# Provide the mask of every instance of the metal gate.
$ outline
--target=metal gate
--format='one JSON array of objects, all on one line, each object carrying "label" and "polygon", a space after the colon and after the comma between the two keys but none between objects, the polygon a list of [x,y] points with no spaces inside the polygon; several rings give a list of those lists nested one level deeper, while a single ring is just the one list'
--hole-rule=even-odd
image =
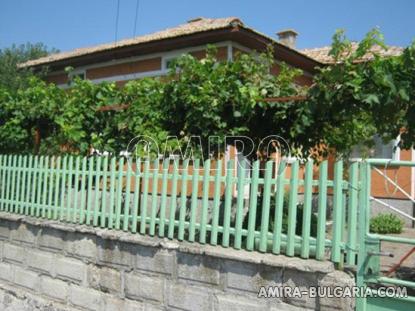
[{"label": "metal gate", "polygon": [[[415,167],[415,162],[405,161],[395,161],[375,159],[371,159],[362,162],[360,170],[360,180],[359,203],[360,207],[359,214],[359,245],[356,280],[356,286],[367,289],[364,296],[356,299],[356,307],[357,311],[366,311],[373,310],[380,311],[395,310],[400,311],[411,310],[415,310],[415,296],[405,295],[405,290],[399,291],[404,288],[408,290],[415,289],[415,280],[403,280],[382,275],[380,267],[380,256],[386,256],[390,255],[382,251],[382,242],[387,242],[415,245],[415,239],[375,234],[370,233],[369,228],[370,221],[371,181],[371,175],[372,169],[376,169],[376,166],[400,167],[404,166]],[[381,286],[383,290],[386,289],[394,289],[396,290],[389,293],[397,292],[401,292],[393,297],[380,292]],[[404,216],[413,219],[413,217],[402,212],[395,210]],[[408,198],[414,202],[413,198]],[[394,209],[391,205],[390,208]]]}]

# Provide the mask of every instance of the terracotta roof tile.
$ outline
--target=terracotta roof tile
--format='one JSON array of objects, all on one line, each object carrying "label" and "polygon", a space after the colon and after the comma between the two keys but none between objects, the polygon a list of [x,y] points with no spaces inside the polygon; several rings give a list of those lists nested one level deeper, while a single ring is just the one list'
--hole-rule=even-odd
[{"label": "terracotta roof tile", "polygon": [[[306,49],[300,50],[300,52],[314,59],[319,62],[327,64],[333,64],[334,60],[332,56],[328,55],[331,49],[331,46],[324,46],[326,47]],[[392,56],[397,56],[402,53],[403,49],[402,47],[392,46],[388,46],[386,50],[379,46],[380,45],[376,45],[372,47],[371,51],[385,57]],[[370,52],[358,61],[366,61],[371,59],[374,57]],[[358,46],[358,43],[352,41],[352,51],[356,50]]]},{"label": "terracotta roof tile", "polygon": [[186,23],[178,26],[153,33],[128,39],[121,40],[115,43],[102,44],[97,46],[76,49],[71,51],[52,54],[48,56],[28,61],[19,65],[22,67],[27,67],[45,64],[56,61],[90,54],[97,52],[143,43],[165,39],[173,38],[196,33],[225,28],[235,25],[243,25],[242,21],[235,17],[227,17],[225,18],[218,18],[214,19],[208,18],[197,18]]},{"label": "terracotta roof tile", "polygon": [[[70,51],[53,54],[19,64],[19,67],[28,67],[47,64],[53,62],[70,58],[92,54],[98,52],[107,51],[118,48],[123,47],[160,40],[174,38],[187,35],[214,30],[227,28],[236,25],[238,25],[259,35],[271,41],[279,44],[275,39],[244,25],[242,21],[236,17],[216,18],[206,18],[198,17],[178,26],[170,28],[150,34],[139,36],[133,38],[121,40],[117,42],[98,45],[91,47],[80,48]],[[299,50],[286,47],[289,49],[322,64],[332,64],[334,61],[332,57],[328,55],[331,48],[329,45],[324,47]],[[403,48],[390,45],[386,51],[379,46],[375,46],[372,50],[377,53],[383,56],[395,56],[402,53]],[[362,58],[362,61],[371,59],[373,55],[369,54]],[[357,43],[353,42],[351,47],[354,51],[357,47]]]}]

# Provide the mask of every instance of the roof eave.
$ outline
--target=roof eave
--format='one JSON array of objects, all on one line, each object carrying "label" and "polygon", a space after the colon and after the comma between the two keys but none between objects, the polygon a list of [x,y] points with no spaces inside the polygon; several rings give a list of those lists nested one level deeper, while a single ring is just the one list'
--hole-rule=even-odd
[{"label": "roof eave", "polygon": [[264,50],[270,45],[274,46],[274,51],[276,59],[283,61],[291,65],[295,65],[307,70],[307,71],[311,73],[315,72],[317,67],[325,66],[324,64],[302,53],[297,50],[284,45],[273,39],[248,27],[241,26],[239,32],[234,36],[240,36],[239,40],[246,43],[249,39],[252,47],[253,44],[257,50]]},{"label": "roof eave", "polygon": [[142,43],[135,44],[127,46],[117,47],[110,49],[91,53],[48,62],[40,64],[24,66],[38,70],[46,66],[53,70],[61,69],[67,66],[80,66],[123,58],[133,57],[178,49],[223,41],[228,40],[230,31],[234,27],[230,26],[229,27],[207,31],[170,38],[165,38]]},{"label": "roof eave", "polygon": [[94,52],[89,54],[81,55],[34,65],[19,66],[25,68],[30,68],[37,70],[47,67],[52,71],[61,70],[68,66],[76,67],[118,59],[149,54],[166,51],[224,41],[234,41],[255,50],[261,51],[265,50],[268,45],[273,45],[276,59],[282,60],[291,65],[299,66],[309,72],[315,72],[315,68],[325,65],[294,49],[290,48],[263,34],[237,23],[225,27],[169,38],[165,38],[126,46],[116,47],[101,51]]}]

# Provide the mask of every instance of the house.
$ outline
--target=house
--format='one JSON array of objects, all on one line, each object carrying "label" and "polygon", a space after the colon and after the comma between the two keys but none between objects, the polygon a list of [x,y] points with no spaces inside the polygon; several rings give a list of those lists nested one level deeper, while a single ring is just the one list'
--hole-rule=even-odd
[{"label": "house", "polygon": [[[318,67],[333,65],[333,60],[329,53],[330,47],[299,50],[295,46],[297,34],[294,30],[290,29],[278,32],[278,41],[249,27],[236,17],[214,19],[208,18],[195,18],[182,25],[146,35],[98,46],[76,49],[72,51],[55,54],[29,61],[19,66],[39,70],[46,65],[50,70],[46,80],[64,88],[68,86],[68,76],[65,72],[65,68],[69,66],[75,68],[70,74],[99,83],[103,81],[112,81],[121,86],[130,80],[146,77],[162,76],[166,74],[169,62],[186,52],[200,59],[205,56],[205,49],[207,44],[214,44],[217,48],[217,57],[221,60],[232,60],[236,53],[241,52],[263,51],[271,44],[274,48],[274,55],[276,62],[271,72],[278,75],[280,63],[284,62],[291,66],[302,69],[303,75],[297,78],[297,83],[301,85],[310,85]],[[415,161],[415,151],[394,149],[396,142],[384,144],[379,138],[371,156],[399,160],[410,160]],[[396,180],[401,187],[414,198],[415,194],[415,168],[402,168],[397,171],[387,167],[380,170],[385,173],[393,180]],[[372,177],[372,195],[395,200],[407,198],[400,192],[394,192],[395,187],[385,182],[385,178],[375,171]],[[385,50],[375,46],[375,50],[385,56],[397,55],[402,52],[402,48],[394,47]],[[403,210],[412,214],[412,202],[405,200]],[[363,57],[361,61],[370,61],[371,54]],[[351,48],[356,49],[358,44],[353,43]],[[354,157],[360,157],[359,153],[355,152]]]},{"label": "house", "polygon": [[[236,52],[264,51],[269,44],[274,45],[276,62],[283,62],[295,67],[301,68],[304,72],[303,76],[299,78],[298,83],[303,84],[310,84],[316,69],[321,63],[295,49],[295,38],[297,34],[291,30],[279,32],[280,42],[246,26],[239,18],[230,17],[217,19],[197,18],[188,21],[187,23],[151,34],[93,47],[76,49],[72,51],[54,54],[21,64],[22,67],[30,67],[36,70],[48,65],[49,73],[47,80],[63,87],[67,85],[68,77],[64,70],[69,65],[75,69],[71,74],[79,76],[97,83],[104,81],[114,81],[120,86],[131,80],[144,77],[160,76],[167,73],[168,63],[173,59],[184,53],[189,53],[198,58],[203,58],[207,44],[215,44],[218,49],[218,60],[232,60]],[[278,63],[273,68],[273,73],[279,73]]]}]

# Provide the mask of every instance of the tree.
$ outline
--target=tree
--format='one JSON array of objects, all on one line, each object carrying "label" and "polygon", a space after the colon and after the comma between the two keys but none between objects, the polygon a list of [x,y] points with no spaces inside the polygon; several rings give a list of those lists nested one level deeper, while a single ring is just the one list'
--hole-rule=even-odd
[{"label": "tree", "polygon": [[[62,113],[61,104],[65,98],[65,93],[53,84],[49,84],[35,77],[29,77],[26,82],[28,87],[19,89],[13,94],[0,89],[0,105],[4,118],[0,122],[0,151],[3,153],[38,153],[41,146],[42,148],[41,153],[54,153],[58,147],[56,138],[59,136],[60,129],[54,120]],[[42,138],[43,144],[39,145]]]},{"label": "tree", "polygon": [[[19,68],[19,64],[29,60],[38,58],[47,55],[51,52],[56,52],[56,49],[49,49],[42,43],[31,44],[27,43],[19,46],[13,45],[10,48],[0,49],[0,151],[5,152],[26,152],[33,150],[35,138],[40,136],[40,126],[45,131],[50,131],[49,124],[51,111],[48,109],[49,103],[45,105],[44,98],[49,96],[56,92],[44,84],[39,85],[34,76],[32,70],[24,68]],[[41,76],[45,71],[45,69],[36,74]]]},{"label": "tree", "polygon": [[[225,136],[248,136],[254,141],[254,149],[258,149],[261,139],[269,135],[279,135],[285,138],[292,138],[306,126],[308,122],[300,122],[303,118],[302,109],[289,103],[265,103],[264,97],[295,95],[302,89],[294,84],[294,80],[302,71],[282,65],[281,73],[277,76],[270,74],[274,59],[272,51],[255,56],[243,53],[236,56],[232,62],[221,62],[216,59],[216,50],[211,46],[207,51],[207,57],[200,61],[189,54],[180,58],[172,65],[169,80],[165,83],[164,94],[160,108],[165,120],[163,128],[168,130],[170,134],[178,138],[180,148],[184,149],[194,136],[200,137],[203,150],[207,156],[209,137],[217,136],[218,149],[212,145],[214,151],[223,152],[226,144],[236,144],[237,138],[225,142]],[[250,156],[255,157],[258,155],[254,152]]]},{"label": "tree", "polygon": [[[0,152],[27,152],[33,149],[33,138],[37,132],[42,138],[40,153],[54,153],[71,152],[87,154],[91,148],[108,151],[116,154],[126,149],[129,141],[139,135],[151,136],[161,149],[166,146],[167,153],[184,151],[189,145],[197,149],[201,146],[205,157],[208,151],[209,137],[216,136],[218,148],[212,149],[223,154],[225,144],[233,144],[238,148],[238,138],[225,141],[225,135],[244,135],[254,140],[254,150],[260,150],[259,154],[252,153],[248,156],[266,158],[265,145],[260,145],[261,139],[269,135],[278,135],[287,140],[291,149],[297,156],[305,158],[309,156],[319,158],[331,152],[340,157],[346,157],[355,145],[372,146],[375,133],[387,141],[401,134],[400,148],[412,148],[415,142],[415,43],[405,49],[402,55],[385,58],[373,52],[373,45],[384,46],[381,34],[374,29],[365,37],[355,51],[342,32],[335,33],[331,53],[336,62],[332,65],[324,67],[315,75],[312,87],[305,89],[293,83],[300,71],[284,65],[277,77],[269,73],[273,63],[272,52],[255,55],[240,54],[231,62],[217,60],[215,50],[209,47],[206,59],[199,60],[189,55],[182,56],[173,63],[168,77],[143,79],[129,82],[124,88],[117,88],[114,83],[93,84],[89,81],[75,80],[70,89],[65,91],[34,76],[26,80],[27,86],[16,91],[9,91],[0,88]],[[267,102],[266,97],[287,96],[305,95],[305,101]],[[373,55],[371,61],[359,61],[368,53]],[[195,136],[201,136],[201,141],[191,139]],[[115,109],[121,106],[129,108],[123,110]],[[101,109],[108,106],[114,109]]]},{"label": "tree", "polygon": [[50,54],[58,51],[55,49],[49,49],[42,43],[30,44],[32,43],[28,43],[17,46],[18,45],[13,45],[9,48],[0,49],[0,88],[4,88],[12,93],[16,93],[19,88],[23,88],[28,86],[28,77],[32,76],[33,72],[29,69],[23,68],[18,68],[18,64]]},{"label": "tree", "polygon": [[[343,31],[339,31],[334,35],[331,52],[336,64],[322,68],[314,78],[314,86],[308,91],[309,99],[307,104],[312,113],[310,117],[312,121],[307,131],[310,144],[303,141],[305,147],[311,147],[317,140],[323,148],[319,150],[320,155],[325,155],[329,152],[334,152],[340,157],[347,157],[355,145],[359,145],[369,148],[374,144],[373,138],[375,134],[380,135],[386,143],[401,134],[400,148],[411,149],[415,142],[414,128],[415,96],[415,44],[407,47],[401,55],[392,57],[382,57],[371,48],[376,45],[386,49],[381,33],[376,29],[369,32],[359,44],[357,49],[353,50],[350,42],[345,36]],[[360,61],[364,55],[372,55],[372,61]]]}]

